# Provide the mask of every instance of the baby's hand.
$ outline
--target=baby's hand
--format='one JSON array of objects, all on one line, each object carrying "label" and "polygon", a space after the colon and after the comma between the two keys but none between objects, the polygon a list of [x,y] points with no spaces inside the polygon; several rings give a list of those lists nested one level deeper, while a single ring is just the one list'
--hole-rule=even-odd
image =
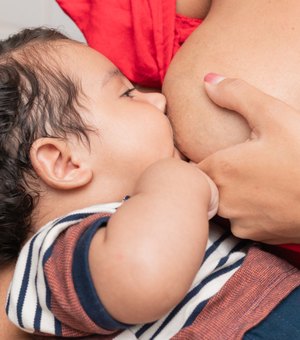
[{"label": "baby's hand", "polygon": [[208,211],[208,219],[210,219],[215,215],[217,214],[219,203],[219,193],[216,185],[209,176],[207,176],[203,171],[203,173],[206,177],[210,187],[211,191],[211,197],[209,206]]},{"label": "baby's hand", "polygon": [[[217,214],[219,203],[219,193],[218,189],[216,185],[211,178],[207,175],[201,170],[199,169],[204,176],[205,176],[210,187],[211,193],[211,197],[208,209],[208,219],[210,219]],[[195,166],[198,167],[198,164],[193,162],[194,161],[189,161],[190,164]]]}]

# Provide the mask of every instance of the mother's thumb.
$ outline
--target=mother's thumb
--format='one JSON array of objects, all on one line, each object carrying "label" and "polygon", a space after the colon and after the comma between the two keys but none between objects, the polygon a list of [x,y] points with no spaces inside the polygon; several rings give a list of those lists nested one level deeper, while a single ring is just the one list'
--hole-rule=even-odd
[{"label": "mother's thumb", "polygon": [[266,117],[265,113],[270,112],[270,105],[274,106],[274,100],[276,103],[281,102],[239,79],[228,78],[212,73],[208,73],[204,79],[204,85],[208,95],[213,102],[219,106],[238,113],[246,119],[251,128],[252,128],[264,122]]}]

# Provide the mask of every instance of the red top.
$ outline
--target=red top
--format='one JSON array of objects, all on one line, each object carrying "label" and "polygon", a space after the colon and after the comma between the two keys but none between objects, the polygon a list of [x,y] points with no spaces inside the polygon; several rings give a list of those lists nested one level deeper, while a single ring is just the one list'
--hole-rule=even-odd
[{"label": "red top", "polygon": [[279,247],[275,247],[277,248],[276,250],[274,246],[273,248],[274,250],[273,252],[286,259],[297,267],[300,268],[300,244],[286,244],[284,245],[280,245],[280,249]]},{"label": "red top", "polygon": [[[79,0],[75,1],[65,0],[56,0],[63,10],[72,18],[84,35],[89,45],[100,52],[113,62],[123,73],[132,82],[148,87],[160,88],[169,64],[172,58],[179,48],[191,33],[203,22],[199,19],[189,18],[176,14],[176,0]],[[282,245],[282,248],[278,249],[283,256],[300,267],[300,245]]]},{"label": "red top", "polygon": [[203,20],[188,18],[176,15],[176,0],[80,0],[75,1],[63,0],[57,0],[62,9],[72,18],[84,35],[89,45],[99,51],[114,63],[124,74],[131,81],[147,87],[160,88],[168,66],[172,58],[180,46],[192,32]]}]

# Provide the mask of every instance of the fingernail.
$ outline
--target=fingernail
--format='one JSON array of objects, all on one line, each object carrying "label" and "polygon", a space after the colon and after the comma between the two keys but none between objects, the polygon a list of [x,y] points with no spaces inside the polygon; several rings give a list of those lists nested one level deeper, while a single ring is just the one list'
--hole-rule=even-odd
[{"label": "fingernail", "polygon": [[213,73],[209,73],[205,75],[204,80],[206,82],[212,84],[217,84],[224,80],[225,78],[225,77],[218,74]]}]

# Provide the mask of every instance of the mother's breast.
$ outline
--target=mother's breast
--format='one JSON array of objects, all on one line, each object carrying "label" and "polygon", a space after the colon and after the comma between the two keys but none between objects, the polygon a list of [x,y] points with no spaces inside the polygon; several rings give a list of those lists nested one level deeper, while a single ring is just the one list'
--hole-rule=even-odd
[{"label": "mother's breast", "polygon": [[266,92],[300,109],[300,2],[296,0],[283,1],[269,0],[215,0],[207,17],[204,22],[187,40],[172,61],[164,82],[163,91],[167,96],[169,107],[168,112],[174,128],[178,145],[189,158],[198,161],[214,151],[247,139],[249,135],[249,129],[245,121],[239,116],[234,113],[223,110],[212,104],[204,92],[203,78],[207,72],[214,72],[226,76],[242,78]]}]

